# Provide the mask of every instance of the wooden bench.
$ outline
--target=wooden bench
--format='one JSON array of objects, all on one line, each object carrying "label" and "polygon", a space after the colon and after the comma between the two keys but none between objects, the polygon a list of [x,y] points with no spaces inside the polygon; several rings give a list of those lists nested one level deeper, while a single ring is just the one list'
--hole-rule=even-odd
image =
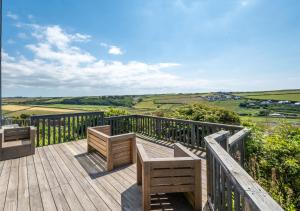
[{"label": "wooden bench", "polygon": [[15,128],[8,128],[0,129],[0,160],[14,159],[15,158],[31,155],[35,153],[35,145],[36,129],[33,127],[17,127]]},{"label": "wooden bench", "polygon": [[87,130],[87,142],[88,152],[95,150],[99,152],[106,160],[106,169],[109,171],[116,167],[131,163],[136,163],[136,137],[134,133],[130,133],[112,136],[111,135],[111,125],[104,125],[106,126],[89,127]]},{"label": "wooden bench", "polygon": [[137,181],[138,185],[142,185],[143,202],[143,206],[146,211],[151,209],[151,194],[179,192],[184,192],[189,202],[191,203],[195,210],[202,210],[201,185],[201,159],[177,142],[174,146],[174,157],[166,158],[151,158],[149,157],[141,144],[137,144]]}]

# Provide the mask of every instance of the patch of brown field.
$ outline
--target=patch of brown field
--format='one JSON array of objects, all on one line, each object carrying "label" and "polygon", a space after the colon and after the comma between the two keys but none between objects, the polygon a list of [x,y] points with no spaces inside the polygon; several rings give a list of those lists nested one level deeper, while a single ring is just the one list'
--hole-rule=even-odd
[{"label": "patch of brown field", "polygon": [[21,105],[3,105],[2,109],[8,111],[18,111],[22,110],[39,111],[47,111],[52,112],[65,113],[74,112],[78,112],[77,110],[67,109],[54,108],[42,107],[25,106]]}]

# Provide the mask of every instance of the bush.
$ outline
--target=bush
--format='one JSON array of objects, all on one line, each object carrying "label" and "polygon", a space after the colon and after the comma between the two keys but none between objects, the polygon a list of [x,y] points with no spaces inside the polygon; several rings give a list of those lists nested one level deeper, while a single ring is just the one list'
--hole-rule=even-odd
[{"label": "bush", "polygon": [[127,111],[122,109],[110,108],[106,111],[105,112],[105,117],[112,116],[128,115],[130,113]]},{"label": "bush", "polygon": [[28,114],[24,114],[23,112],[20,116],[21,119],[26,119],[30,117],[30,115]]},{"label": "bush", "polygon": [[171,113],[168,113],[167,116],[175,118],[184,119],[186,119],[198,121],[204,121],[220,123],[233,124],[239,124],[240,120],[239,116],[235,112],[229,111],[225,109],[217,107],[210,106],[202,104],[195,104],[186,106],[177,109]]},{"label": "bush", "polygon": [[263,128],[259,127],[254,124],[247,123],[246,125],[251,128],[251,137],[246,143],[246,168],[250,175],[258,181],[271,195],[285,210],[293,210],[300,209],[300,128],[284,122],[279,125],[271,129],[267,132],[264,132]]}]

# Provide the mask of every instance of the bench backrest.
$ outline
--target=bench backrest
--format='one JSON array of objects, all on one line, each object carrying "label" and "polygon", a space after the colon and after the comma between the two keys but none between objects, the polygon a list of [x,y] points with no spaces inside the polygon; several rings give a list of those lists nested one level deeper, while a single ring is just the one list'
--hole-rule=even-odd
[{"label": "bench backrest", "polygon": [[4,141],[8,141],[21,140],[30,139],[30,127],[22,127],[18,128],[10,128],[4,129]]},{"label": "bench backrest", "polygon": [[88,128],[87,133],[88,133],[87,138],[88,144],[90,145],[94,148],[98,150],[102,155],[107,156],[107,148],[108,136],[100,131],[93,128]]},{"label": "bench backrest", "polygon": [[103,126],[99,126],[91,128],[105,134],[106,135],[111,136],[111,126],[109,125],[105,125]]},{"label": "bench backrest", "polygon": [[195,161],[191,158],[176,158],[172,159],[168,158],[166,160],[162,159],[150,159],[150,193],[157,193],[180,192],[190,192],[194,191],[195,181]]}]

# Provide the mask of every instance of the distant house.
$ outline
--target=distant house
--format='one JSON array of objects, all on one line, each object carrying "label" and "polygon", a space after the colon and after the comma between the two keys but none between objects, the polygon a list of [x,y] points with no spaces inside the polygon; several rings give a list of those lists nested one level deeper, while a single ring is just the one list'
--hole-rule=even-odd
[{"label": "distant house", "polygon": [[290,102],[286,100],[282,101],[279,101],[278,104],[289,104]]},{"label": "distant house", "polygon": [[279,113],[273,113],[268,116],[275,117],[282,117],[283,115]]}]

